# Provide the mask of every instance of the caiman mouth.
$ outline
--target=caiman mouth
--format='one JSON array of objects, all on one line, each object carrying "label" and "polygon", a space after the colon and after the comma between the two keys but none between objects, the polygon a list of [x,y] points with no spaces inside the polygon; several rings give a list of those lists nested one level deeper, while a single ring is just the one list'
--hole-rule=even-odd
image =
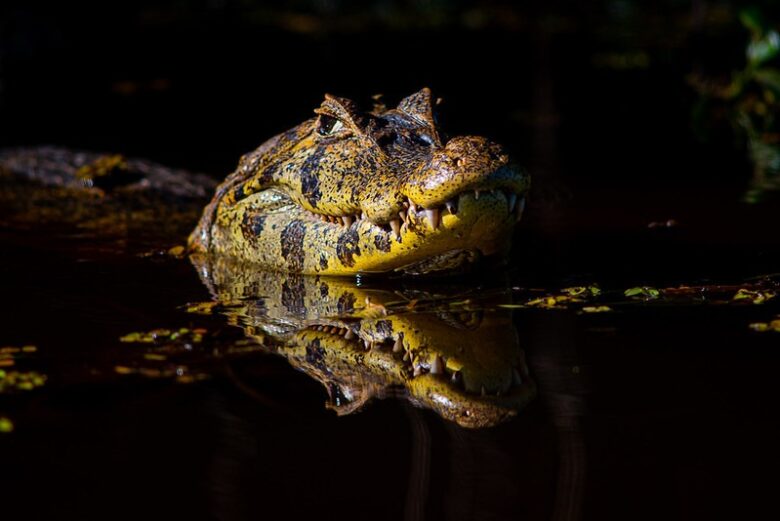
[{"label": "caiman mouth", "polygon": [[295,205],[313,220],[335,225],[345,229],[355,225],[359,226],[364,222],[370,223],[399,238],[404,231],[415,223],[426,222],[430,229],[437,230],[441,224],[444,215],[457,215],[464,199],[469,199],[472,204],[480,200],[504,204],[506,208],[506,216],[513,216],[515,221],[519,221],[523,214],[526,203],[524,194],[505,189],[497,189],[477,188],[456,194],[451,198],[441,203],[425,207],[406,197],[397,210],[397,217],[389,219],[369,219],[364,211],[356,214],[346,215],[333,215],[313,212],[297,204]]}]

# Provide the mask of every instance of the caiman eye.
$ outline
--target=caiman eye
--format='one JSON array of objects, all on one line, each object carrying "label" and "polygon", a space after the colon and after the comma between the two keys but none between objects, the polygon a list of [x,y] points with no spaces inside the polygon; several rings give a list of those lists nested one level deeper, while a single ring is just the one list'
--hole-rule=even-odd
[{"label": "caiman eye", "polygon": [[329,136],[334,134],[338,132],[344,128],[343,122],[333,117],[322,114],[319,117],[317,131],[320,135],[325,136]]}]

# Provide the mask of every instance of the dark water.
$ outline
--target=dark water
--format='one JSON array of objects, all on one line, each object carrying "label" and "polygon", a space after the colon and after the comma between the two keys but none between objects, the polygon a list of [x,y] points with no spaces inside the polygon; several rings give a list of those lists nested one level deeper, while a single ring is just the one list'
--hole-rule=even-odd
[{"label": "dark water", "polygon": [[[508,310],[538,395],[512,420],[488,429],[469,430],[397,397],[374,401],[359,412],[340,417],[324,406],[329,395],[321,385],[277,356],[255,351],[236,356],[211,349],[243,340],[245,331],[222,316],[187,313],[183,306],[213,298],[188,260],[157,254],[184,239],[144,236],[102,238],[74,229],[0,227],[0,347],[36,346],[36,351],[5,353],[3,371],[38,372],[42,387],[0,392],[0,416],[13,424],[13,433],[0,433],[0,519],[470,519],[776,519],[780,436],[780,332],[754,332],[749,324],[770,322],[780,314],[780,296],[760,304],[731,300],[740,286],[775,292],[780,270],[780,209],[775,198],[754,206],[739,203],[751,170],[729,131],[720,129],[711,143],[699,143],[690,128],[695,95],[683,80],[690,71],[710,68],[724,74],[741,64],[745,35],[699,4],[666,14],[629,2],[590,2],[578,7],[535,4],[480,27],[383,25],[383,20],[355,18],[310,32],[252,16],[237,2],[180,2],[160,8],[117,2],[119,13],[11,2],[0,8],[0,146],[54,144],[117,152],[222,175],[263,139],[308,117],[326,91],[365,100],[382,91],[393,101],[427,84],[447,99],[444,122],[453,134],[472,131],[504,142],[534,177],[534,190],[507,271],[450,283],[453,291],[472,291],[501,287],[518,308]],[[209,342],[156,359],[150,346],[119,342],[121,336],[160,328],[206,329]],[[610,313],[579,313],[584,303],[553,310],[524,305],[538,297],[594,283],[603,291],[592,305],[609,305]],[[646,302],[623,296],[630,287],[671,288],[696,287]],[[633,66],[613,66],[625,57],[644,57]],[[675,227],[647,226],[674,219]]]},{"label": "dark water", "polygon": [[[575,206],[560,213],[544,232],[545,209],[538,209],[519,229],[507,283],[516,305],[576,284],[600,284],[603,294],[596,302],[613,307],[610,313],[578,314],[581,304],[558,310],[514,308],[514,324],[539,395],[511,421],[489,429],[464,429],[432,412],[393,398],[371,402],[363,411],[340,417],[323,407],[328,395],[319,384],[274,355],[214,356],[205,349],[179,354],[175,366],[208,378],[192,382],[161,372],[168,365],[144,358],[149,348],[118,341],[126,333],[164,327],[206,328],[212,341],[228,344],[244,336],[221,316],[192,315],[180,306],[212,299],[188,260],[144,254],[164,244],[96,239],[69,231],[2,231],[3,345],[36,345],[37,352],[15,354],[16,370],[45,373],[46,384],[36,390],[0,393],[0,412],[14,423],[15,432],[0,436],[4,519],[134,519],[204,519],[291,518],[317,516],[344,519],[462,519],[745,518],[773,508],[774,470],[780,461],[780,424],[776,412],[780,335],[751,331],[749,323],[772,320],[780,311],[777,298],[760,305],[731,302],[735,289],[716,289],[709,284],[759,284],[767,291],[775,287],[771,279],[748,280],[778,266],[778,241],[766,223],[777,223],[776,208],[728,204],[728,195],[707,194],[717,212],[700,204],[691,208],[682,188],[675,197],[640,199],[615,222],[615,194],[601,191],[586,199],[587,211]],[[621,293],[632,286],[674,287],[699,284],[698,293],[633,302]],[[681,224],[671,229],[646,229],[646,218],[674,216]],[[479,278],[452,284],[465,290],[496,285]],[[116,367],[149,368],[145,374],[121,374]]]}]

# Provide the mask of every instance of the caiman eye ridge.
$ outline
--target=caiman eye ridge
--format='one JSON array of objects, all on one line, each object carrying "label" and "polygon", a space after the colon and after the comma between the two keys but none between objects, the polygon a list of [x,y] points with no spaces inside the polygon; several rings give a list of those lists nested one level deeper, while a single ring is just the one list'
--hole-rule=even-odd
[{"label": "caiman eye ridge", "polygon": [[[349,327],[345,327],[329,325],[309,325],[305,330],[324,333],[330,336],[342,338],[350,343],[353,348],[366,352],[376,351],[390,354],[398,361],[404,365],[404,371],[407,376],[412,379],[428,374],[447,380],[460,391],[472,394],[465,387],[461,370],[453,370],[447,367],[447,358],[441,355],[436,355],[432,361],[422,359],[417,353],[413,353],[409,344],[403,340],[403,333],[394,337],[387,337],[382,342],[363,338]],[[490,394],[482,384],[479,395],[483,397],[499,397],[510,392],[513,388],[520,387],[529,379],[529,373],[527,368],[522,362],[516,367],[512,368],[512,378],[508,388],[495,390]]]},{"label": "caiman eye ridge", "polygon": [[[445,212],[453,215],[457,215],[461,197],[469,196],[478,201],[482,194],[497,197],[501,194],[507,203],[507,215],[514,215],[515,220],[519,221],[522,217],[526,204],[525,196],[508,190],[496,189],[475,189],[458,194],[442,204],[426,208],[418,205],[408,198],[402,204],[403,209],[398,212],[398,218],[383,222],[370,222],[399,238],[403,230],[408,227],[414,215],[425,219],[433,231],[437,230],[441,223],[441,219]],[[346,228],[367,219],[365,212],[352,215],[334,215],[312,212],[302,207],[299,207],[316,220]]]}]

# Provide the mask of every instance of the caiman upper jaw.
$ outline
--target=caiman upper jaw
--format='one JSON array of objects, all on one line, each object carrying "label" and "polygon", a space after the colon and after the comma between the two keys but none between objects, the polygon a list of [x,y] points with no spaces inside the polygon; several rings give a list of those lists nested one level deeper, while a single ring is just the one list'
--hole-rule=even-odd
[{"label": "caiman upper jaw", "polygon": [[427,208],[441,205],[455,196],[465,192],[498,190],[519,195],[525,193],[528,187],[528,178],[522,171],[509,163],[509,159],[502,147],[482,137],[470,136],[460,136],[452,139],[443,147],[434,151],[429,162],[411,174],[402,187],[402,192],[417,204]]},{"label": "caiman upper jaw", "polygon": [[451,139],[446,145],[433,150],[430,160],[415,170],[405,175],[396,187],[373,187],[370,180],[366,180],[366,188],[359,201],[360,211],[353,214],[337,215],[310,212],[316,219],[347,227],[366,218],[372,223],[384,227],[398,235],[401,228],[413,213],[423,213],[432,229],[437,229],[444,213],[457,214],[459,207],[460,199],[465,196],[477,199],[486,194],[490,197],[503,197],[509,214],[516,213],[518,220],[524,207],[524,197],[529,185],[529,177],[516,166],[511,164],[502,147],[482,137],[464,136]]}]

